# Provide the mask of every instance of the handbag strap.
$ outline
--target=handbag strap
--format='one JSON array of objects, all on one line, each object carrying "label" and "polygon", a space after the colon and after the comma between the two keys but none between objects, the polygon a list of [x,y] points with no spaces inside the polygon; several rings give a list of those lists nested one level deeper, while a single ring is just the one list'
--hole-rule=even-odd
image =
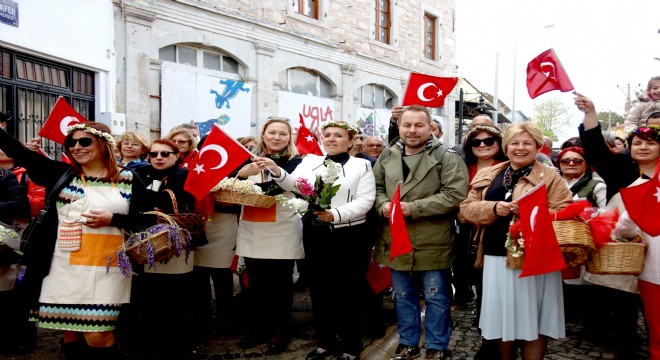
[{"label": "handbag strap", "polygon": [[42,218],[45,214],[50,206],[51,200],[56,190],[62,186],[68,179],[72,171],[72,169],[68,169],[56,182],[46,198],[46,201],[44,206],[40,212],[38,217]]},{"label": "handbag strap", "polygon": [[174,215],[179,215],[177,201],[176,202],[176,197],[173,191],[169,189],[165,189],[164,191],[169,194],[170,198],[172,202],[173,209]]}]

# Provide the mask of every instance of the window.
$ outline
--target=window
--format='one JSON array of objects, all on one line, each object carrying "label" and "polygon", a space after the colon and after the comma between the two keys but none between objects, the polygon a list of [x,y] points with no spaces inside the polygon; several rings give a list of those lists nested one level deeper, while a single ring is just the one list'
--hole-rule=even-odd
[{"label": "window", "polygon": [[314,19],[318,19],[318,15],[319,11],[318,10],[319,0],[294,0],[294,10],[298,13],[309,17]]},{"label": "window", "polygon": [[436,23],[437,17],[426,13],[424,15],[424,54],[425,58],[432,60],[436,60]]},{"label": "window", "polygon": [[380,85],[374,84],[364,85],[360,90],[360,105],[367,108],[386,109],[391,109],[394,96],[391,92],[384,87]]},{"label": "window", "polygon": [[375,39],[384,43],[390,44],[391,17],[390,6],[390,0],[375,0]]},{"label": "window", "polygon": [[280,73],[279,78],[280,86],[280,90],[288,91],[301,94],[324,97],[327,98],[331,97],[332,91],[332,86],[330,82],[315,72],[315,71],[303,68],[290,68]]},{"label": "window", "polygon": [[173,62],[186,65],[198,67],[202,67],[206,69],[236,74],[240,74],[241,68],[237,60],[229,56],[217,51],[203,49],[190,46],[174,45],[170,45],[159,49],[159,59],[164,61]]}]

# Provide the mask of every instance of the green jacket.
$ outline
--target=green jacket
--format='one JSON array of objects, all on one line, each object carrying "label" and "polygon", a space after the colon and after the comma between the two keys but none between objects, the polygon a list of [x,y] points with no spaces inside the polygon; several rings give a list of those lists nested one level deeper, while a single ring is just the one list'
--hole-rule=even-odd
[{"label": "green jacket", "polygon": [[[379,232],[375,249],[374,261],[400,271],[416,271],[446,269],[452,268],[454,260],[454,238],[455,232],[454,223],[455,215],[461,202],[466,197],[468,188],[468,173],[466,165],[457,153],[452,150],[447,150],[442,159],[440,178],[436,169],[437,162],[434,152],[442,144],[435,138],[431,148],[424,151],[424,155],[416,169],[411,169],[407,180],[403,183],[402,153],[392,142],[389,156],[380,156],[374,167],[374,172],[376,183],[376,196],[375,207],[380,217]],[[399,181],[402,181],[401,193],[401,201],[409,204],[411,216],[405,218],[407,228],[414,252],[398,256],[390,263],[390,251],[391,237],[388,218],[381,216],[384,204],[391,201]]]}]

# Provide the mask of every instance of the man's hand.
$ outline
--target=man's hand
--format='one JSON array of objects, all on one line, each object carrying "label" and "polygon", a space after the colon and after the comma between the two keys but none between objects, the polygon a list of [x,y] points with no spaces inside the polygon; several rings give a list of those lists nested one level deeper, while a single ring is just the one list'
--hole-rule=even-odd
[{"label": "man's hand", "polygon": [[36,151],[41,147],[41,138],[33,138],[31,139],[25,143],[25,145],[29,150]]},{"label": "man's hand", "polygon": [[392,122],[397,122],[399,119],[401,115],[401,114],[405,108],[402,106],[396,106],[392,108],[391,119]]},{"label": "man's hand", "polygon": [[391,206],[391,202],[388,202],[383,205],[383,211],[382,209],[383,215],[383,217],[388,218],[390,217]]},{"label": "man's hand", "polygon": [[400,203],[402,212],[404,217],[407,217],[411,215],[410,209],[407,202],[402,202]]}]

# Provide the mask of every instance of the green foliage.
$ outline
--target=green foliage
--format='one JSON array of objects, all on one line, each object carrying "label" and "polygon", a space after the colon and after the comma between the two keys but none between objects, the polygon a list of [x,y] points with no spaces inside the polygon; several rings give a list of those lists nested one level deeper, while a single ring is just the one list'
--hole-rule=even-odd
[{"label": "green foliage", "polygon": [[535,104],[535,123],[542,129],[551,133],[550,137],[557,138],[554,134],[559,132],[563,128],[570,126],[571,122],[570,113],[570,108],[564,103],[555,99],[551,99]]},{"label": "green foliage", "polygon": [[624,123],[624,117],[618,113],[611,111],[602,111],[597,113],[598,119],[600,123],[602,129],[604,130],[609,128],[609,126],[613,126]]}]

